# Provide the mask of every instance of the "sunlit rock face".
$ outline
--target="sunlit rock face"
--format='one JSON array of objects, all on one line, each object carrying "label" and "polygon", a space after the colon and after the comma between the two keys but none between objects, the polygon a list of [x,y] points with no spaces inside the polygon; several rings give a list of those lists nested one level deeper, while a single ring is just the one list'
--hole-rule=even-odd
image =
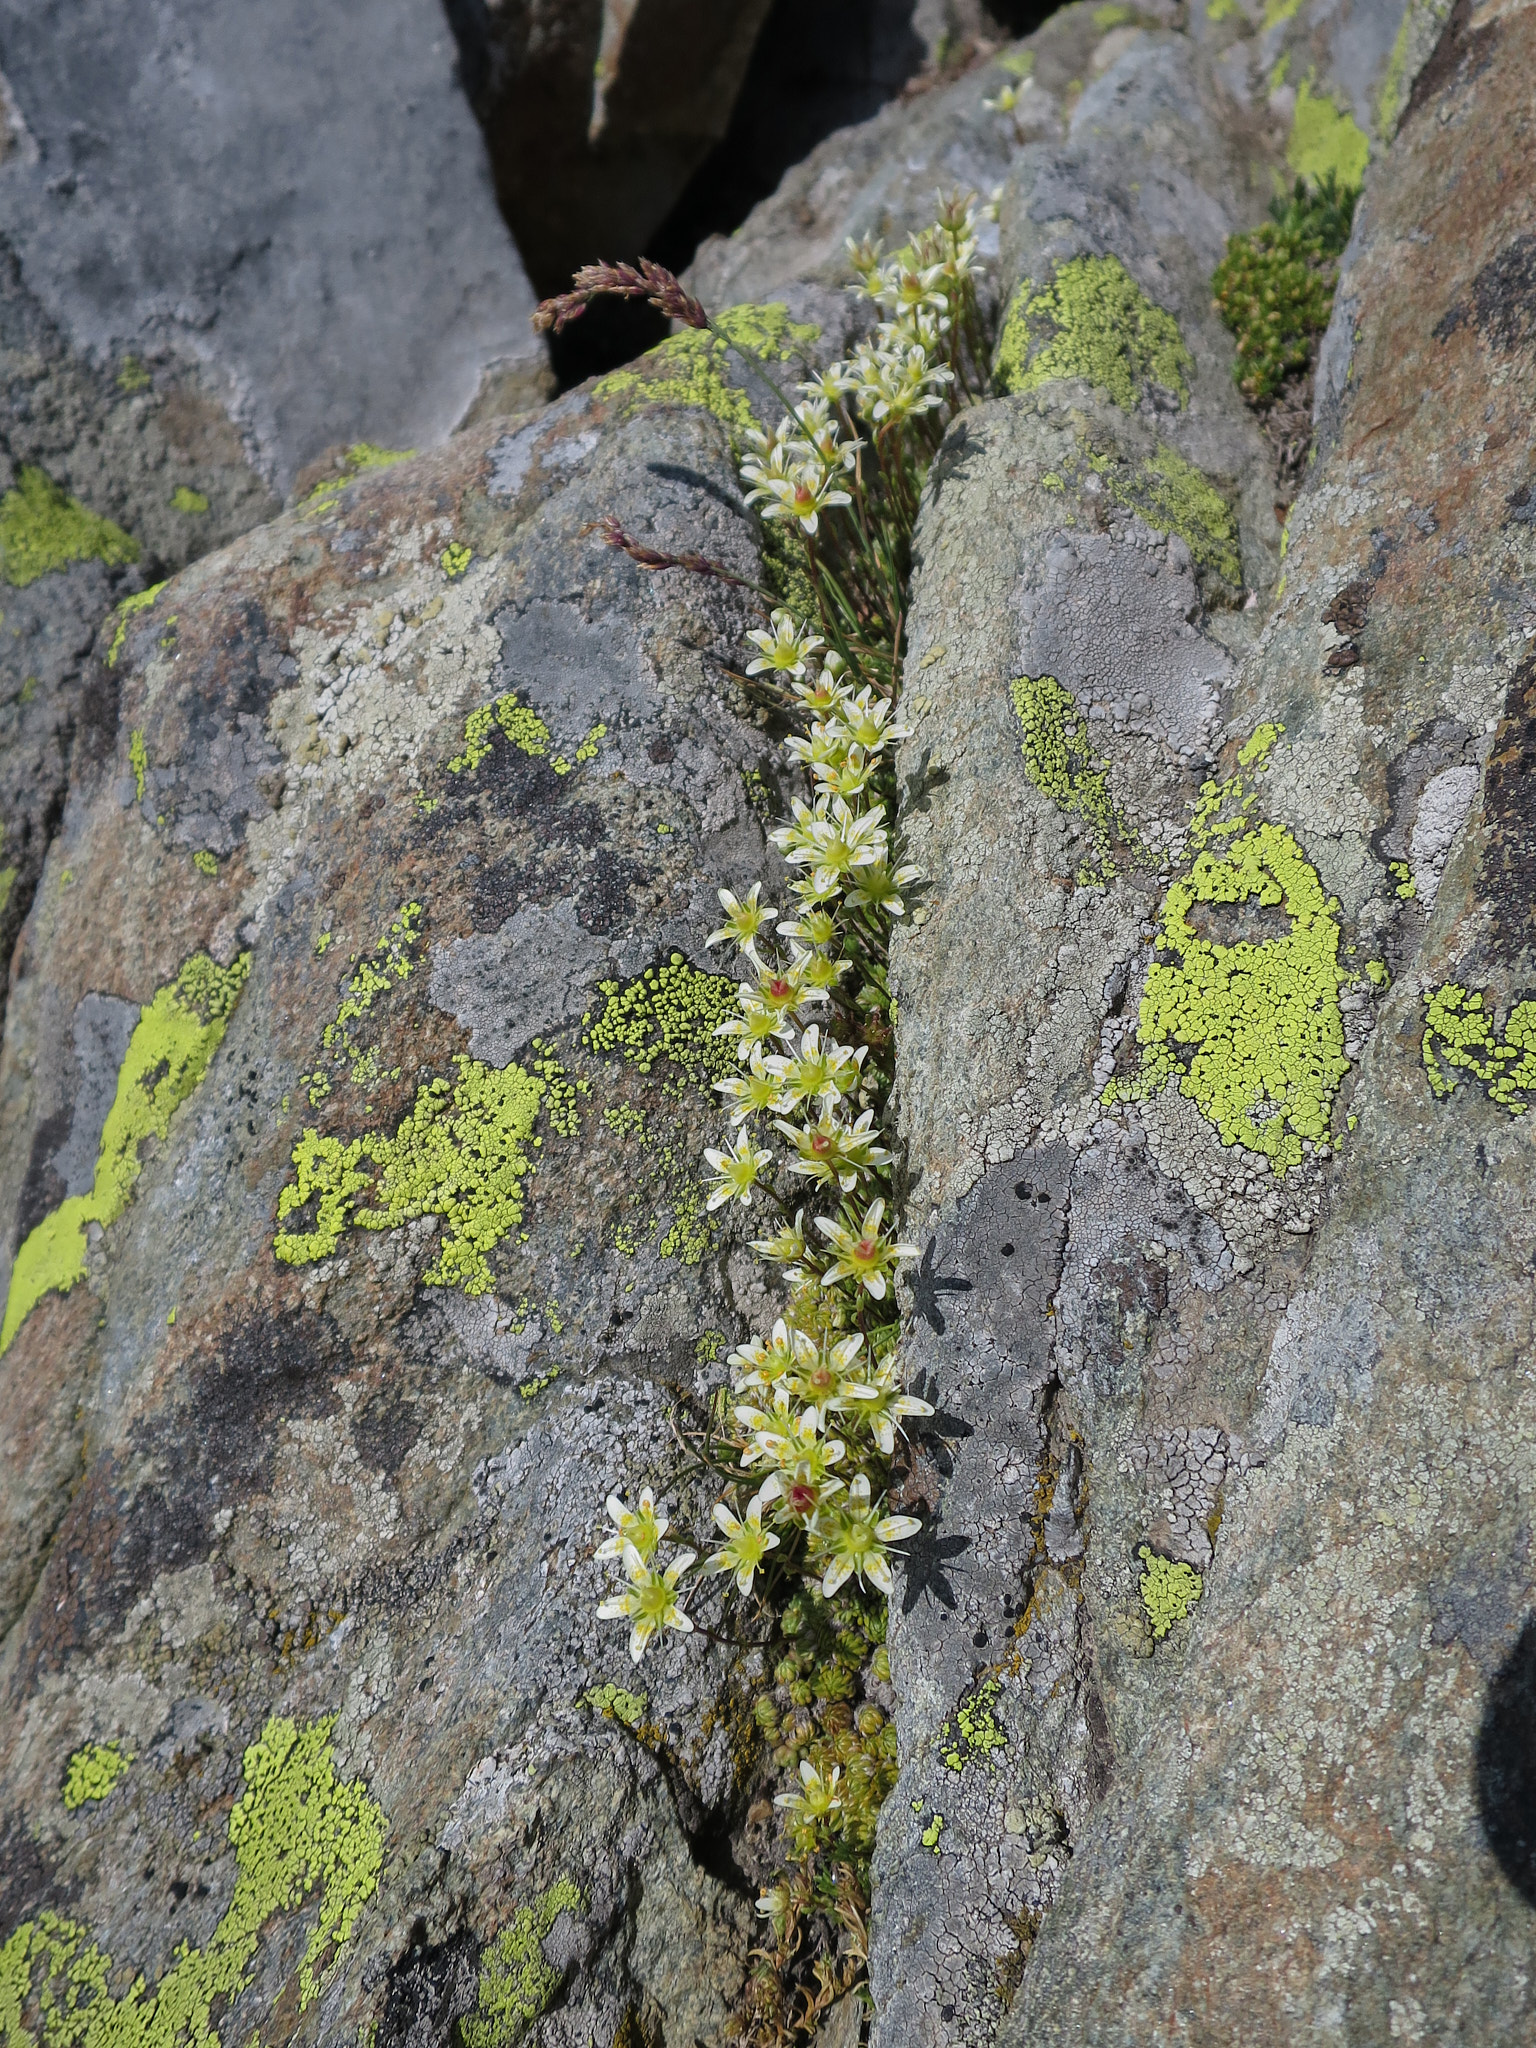
[{"label": "sunlit rock face", "polygon": [[[988,299],[1001,331],[993,393],[954,425],[926,485],[908,611],[899,829],[925,875],[894,953],[911,1383],[925,1401],[895,1483],[924,1526],[898,1576],[888,1640],[902,1778],[880,1821],[869,1972],[876,2048],[1247,2038],[1375,2042],[1531,2035],[1531,1300],[1533,533],[1529,183],[1507,174],[1536,78],[1531,10],[1256,18],[1222,7],[1187,24],[1079,6],[1008,55],[824,145],[692,278],[762,350],[786,384],[852,345],[842,240],[920,226],[939,184],[1000,188]],[[707,947],[719,888],[783,883],[764,829],[793,794],[776,739],[731,681],[755,610],[737,584],[641,571],[590,530],[609,514],[652,549],[699,551],[749,583],[771,570],[733,458],[764,394],[738,361],[689,335],[596,385],[403,456],[438,429],[347,424],[283,513],[246,441],[201,483],[219,545],[191,558],[27,441],[0,519],[18,720],[68,675],[70,716],[30,728],[53,795],[0,815],[29,862],[0,1060],[0,1687],[0,1998],[29,2039],[84,1985],[105,2039],[318,2041],[567,2047],[732,2041],[760,1928],[745,1845],[759,1757],[752,1647],[671,1637],[636,1670],[596,1613],[604,1494],[665,1489],[681,1525],[711,1497],[683,1466],[672,1420],[725,1383],[725,1352],[774,1313],[741,1223],[705,1211],[700,1177],[733,988]],[[1210,281],[1230,236],[1261,222],[1277,179],[1368,165],[1315,380],[1316,456],[1294,478],[1241,393]],[[112,354],[99,417],[182,420],[148,349],[149,394]]]}]

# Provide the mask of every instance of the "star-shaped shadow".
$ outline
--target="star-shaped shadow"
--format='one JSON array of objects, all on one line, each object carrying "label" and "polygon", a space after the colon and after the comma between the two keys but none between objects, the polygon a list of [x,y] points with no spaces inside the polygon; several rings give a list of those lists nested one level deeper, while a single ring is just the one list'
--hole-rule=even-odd
[{"label": "star-shaped shadow", "polygon": [[971,1547],[971,1539],[963,1535],[940,1536],[935,1524],[928,1524],[908,1547],[902,1608],[903,1616],[910,1616],[926,1592],[952,1613],[958,1602],[946,1568]]},{"label": "star-shaped shadow", "polygon": [[945,1276],[934,1272],[933,1265],[936,1238],[930,1238],[913,1281],[916,1310],[938,1335],[946,1334],[947,1324],[938,1302],[939,1293],[969,1293],[974,1283],[960,1276]]},{"label": "star-shaped shadow", "polygon": [[975,1427],[959,1415],[943,1408],[936,1375],[919,1376],[911,1390],[934,1409],[934,1413],[916,1423],[910,1433],[912,1441],[945,1480],[953,1476],[954,1466],[952,1446],[974,1435]]}]

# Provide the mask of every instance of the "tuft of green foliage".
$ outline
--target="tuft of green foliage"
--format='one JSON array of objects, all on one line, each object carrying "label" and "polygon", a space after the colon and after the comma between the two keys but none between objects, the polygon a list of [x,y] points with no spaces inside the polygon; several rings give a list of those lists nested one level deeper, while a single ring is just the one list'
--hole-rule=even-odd
[{"label": "tuft of green foliage", "polygon": [[1340,258],[1349,238],[1359,188],[1343,187],[1332,172],[1314,183],[1298,178],[1290,196],[1271,201],[1271,218],[1254,231],[1229,238],[1226,253],[1212,278],[1215,303],[1237,343],[1237,381],[1244,396],[1259,406],[1274,400],[1287,376],[1306,368],[1331,314]]}]

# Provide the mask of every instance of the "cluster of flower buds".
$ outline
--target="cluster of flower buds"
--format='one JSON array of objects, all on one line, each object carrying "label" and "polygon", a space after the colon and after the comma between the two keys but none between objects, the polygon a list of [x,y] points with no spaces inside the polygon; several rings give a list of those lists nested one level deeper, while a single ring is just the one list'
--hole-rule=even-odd
[{"label": "cluster of flower buds", "polygon": [[804,397],[770,435],[753,428],[746,435],[750,451],[741,464],[750,502],[759,505],[766,520],[796,520],[805,533],[815,536],[822,512],[853,502],[847,483],[856,482],[860,452],[868,445],[853,429],[857,418],[879,437],[943,405],[954,381],[955,327],[964,310],[973,303],[979,259],[973,196],[943,202],[939,220],[891,258],[885,259],[877,242],[848,243],[859,282],[854,289],[875,300],[886,314],[871,340],[798,387]]}]

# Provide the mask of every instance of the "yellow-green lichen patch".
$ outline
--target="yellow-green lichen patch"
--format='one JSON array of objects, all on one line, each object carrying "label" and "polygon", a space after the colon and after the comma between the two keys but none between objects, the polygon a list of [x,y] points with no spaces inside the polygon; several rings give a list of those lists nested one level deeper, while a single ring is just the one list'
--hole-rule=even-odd
[{"label": "yellow-green lichen patch", "polygon": [[661,402],[705,407],[736,435],[754,426],[754,403],[779,408],[774,393],[759,387],[747,368],[743,371],[752,396],[729,379],[733,365],[743,370],[742,358],[769,365],[790,360],[820,339],[818,326],[794,322],[782,302],[729,306],[714,316],[711,329],[693,329],[673,336],[645,354],[632,366],[612,372],[598,381],[594,393],[599,399],[618,404],[626,414],[644,405]]},{"label": "yellow-green lichen patch", "polygon": [[1376,137],[1384,145],[1392,141],[1405,111],[1419,66],[1435,43],[1451,10],[1451,0],[1411,0],[1403,14],[1373,108]]},{"label": "yellow-green lichen patch", "polygon": [[1172,1561],[1155,1553],[1145,1544],[1137,1552],[1145,1568],[1138,1587],[1155,1639],[1165,1638],[1175,1622],[1187,1619],[1193,1604],[1201,1598],[1203,1587],[1202,1576],[1186,1563]]},{"label": "yellow-green lichen patch", "polygon": [[1022,752],[1029,780],[1065,814],[1081,817],[1093,832],[1098,858],[1097,868],[1083,867],[1076,878],[1086,886],[1107,881],[1119,871],[1111,850],[1117,842],[1136,853],[1140,848],[1134,829],[1122,818],[1109,793],[1106,762],[1093,751],[1084,721],[1071,694],[1052,676],[1014,678],[1009,693],[1022,732]]},{"label": "yellow-green lichen patch", "polygon": [[32,1308],[48,1292],[68,1293],[86,1273],[87,1225],[109,1226],[126,1208],[141,1169],[140,1145],[150,1137],[166,1140],[172,1114],[198,1086],[221,1040],[250,969],[250,953],[241,954],[227,970],[202,953],[193,956],[141,1011],[118,1075],[115,1097],[103,1127],[92,1191],[67,1198],[30,1231],[15,1257],[0,1337],[2,1355]]},{"label": "yellow-green lichen patch", "polygon": [[342,474],[320,481],[304,501],[302,509],[309,512],[323,512],[333,503],[347,484],[365,472],[388,467],[409,459],[417,452],[413,449],[391,450],[365,441],[351,444],[342,457]]},{"label": "yellow-green lichen patch", "polygon": [[130,737],[129,758],[130,770],[134,778],[136,801],[142,803],[144,796],[148,760],[144,731],[140,728],[134,728]]},{"label": "yellow-green lichen patch", "polygon": [[[1148,1100],[1176,1075],[1181,1093],[1196,1103],[1226,1145],[1240,1143],[1267,1158],[1277,1177],[1301,1161],[1306,1143],[1327,1140],[1336,1089],[1348,1068],[1341,1011],[1338,908],[1292,834],[1282,826],[1250,823],[1254,795],[1237,775],[1223,784],[1206,783],[1189,828],[1195,855],[1189,870],[1166,893],[1138,1020],[1139,1076],[1110,1083],[1103,1100]],[[1285,931],[1259,941],[1241,936],[1228,944],[1202,931],[1194,920],[1241,908],[1283,916]],[[1279,728],[1263,727],[1238,757],[1245,766],[1262,766]]]},{"label": "yellow-green lichen patch", "polygon": [[697,1266],[711,1248],[714,1236],[712,1221],[707,1212],[703,1188],[695,1179],[686,1176],[674,1192],[671,1224],[658,1245],[658,1255],[664,1259],[676,1257],[685,1266]]},{"label": "yellow-green lichen patch", "polygon": [[584,1078],[570,1079],[566,1068],[558,1058],[553,1043],[542,1038],[532,1040],[533,1059],[529,1063],[530,1071],[541,1079],[544,1085],[547,1122],[552,1133],[563,1138],[575,1138],[579,1133],[578,1099],[591,1094],[591,1083]]},{"label": "yellow-green lichen patch", "polygon": [[313,1222],[307,1230],[278,1229],[272,1246],[278,1261],[298,1267],[332,1255],[349,1226],[373,1230],[394,1229],[428,1214],[441,1220],[442,1233],[437,1260],[424,1276],[426,1284],[460,1288],[470,1296],[490,1291],[494,1281],[487,1255],[523,1219],[523,1185],[532,1168],[526,1147],[545,1092],[545,1080],[513,1063],[499,1070],[459,1054],[457,1083],[439,1076],[419,1087],[414,1105],[392,1135],[374,1131],[347,1142],[306,1129],[291,1154],[295,1177],[279,1195],[278,1226],[312,1202]]},{"label": "yellow-green lichen patch", "polygon": [[84,1805],[105,1799],[130,1768],[133,1753],[125,1753],[115,1740],[107,1744],[89,1743],[76,1750],[69,1757],[61,1793],[62,1803],[67,1811],[74,1812]]},{"label": "yellow-green lichen patch", "polygon": [[594,1053],[620,1056],[649,1075],[659,1059],[669,1061],[679,1076],[663,1092],[680,1093],[685,1081],[704,1089],[730,1071],[734,1059],[729,1041],[716,1035],[719,1026],[738,1013],[737,985],[732,979],[693,968],[678,952],[664,965],[649,969],[625,985],[613,980],[599,983],[602,1011],[583,1015],[583,1041]]},{"label": "yellow-green lichen patch", "polygon": [[1082,378],[1127,412],[1136,408],[1148,386],[1158,387],[1185,403],[1193,362],[1174,317],[1147,297],[1116,256],[1083,256],[1060,265],[1050,286],[1032,293],[1027,283],[1015,290],[1004,321],[994,363],[994,381],[1002,392],[1025,393],[1058,378]]},{"label": "yellow-green lichen patch", "polygon": [[129,395],[135,395],[149,389],[152,382],[151,376],[140,358],[130,354],[124,358],[115,380],[119,390]]},{"label": "yellow-green lichen patch", "polygon": [[193,854],[192,859],[194,867],[205,876],[216,876],[218,872],[218,860],[211,850],[201,849]]},{"label": "yellow-green lichen patch", "polygon": [[596,758],[601,740],[606,736],[607,729],[605,724],[599,723],[589,729],[581,743],[576,747],[573,760],[561,755],[553,756],[550,764],[555,774],[561,776],[569,774],[576,766]]},{"label": "yellow-green lichen patch", "polygon": [[455,580],[465,574],[473,559],[473,552],[467,545],[454,541],[444,549],[439,558],[439,565],[450,580]]},{"label": "yellow-green lichen patch", "polygon": [[491,704],[479,707],[468,715],[464,731],[464,750],[448,762],[449,771],[457,775],[474,771],[493,749],[493,736],[498,727],[512,746],[537,759],[548,755],[551,737],[549,729],[533,709],[519,703],[513,693],[506,693]]},{"label": "yellow-green lichen patch", "polygon": [[1298,176],[1320,181],[1332,176],[1343,189],[1359,188],[1369,161],[1369,139],[1349,113],[1337,107],[1328,96],[1313,92],[1310,78],[1300,84],[1287,149],[1287,163]]},{"label": "yellow-green lichen patch", "polygon": [[1090,467],[1103,478],[1110,497],[1162,532],[1174,534],[1184,541],[1198,567],[1216,574],[1236,590],[1242,587],[1242,568],[1237,521],[1227,501],[1203,473],[1166,444],[1159,442],[1151,456],[1130,468],[1102,455],[1090,455]]},{"label": "yellow-green lichen patch", "polygon": [[[151,607],[166,585],[164,580],[122,600],[115,608],[114,615],[117,622],[106,659],[108,668],[115,666],[126,638],[129,622],[133,615]],[[141,801],[143,792],[140,785],[139,796]]]},{"label": "yellow-green lichen patch", "polygon": [[1394,861],[1389,864],[1389,871],[1395,881],[1394,894],[1401,900],[1414,900],[1417,895],[1417,886],[1410,866],[1404,861]]},{"label": "yellow-green lichen patch", "polygon": [[[354,969],[344,986],[336,1013],[322,1034],[322,1045],[334,1065],[349,1061],[351,1079],[361,1085],[379,1078],[375,1052],[362,1048],[355,1029],[372,1011],[379,999],[416,970],[422,935],[423,906],[417,901],[402,902],[370,952],[360,958],[353,954]],[[311,1107],[316,1107],[332,1093],[332,1078],[323,1066],[299,1076],[300,1085],[306,1088]],[[322,954],[332,942],[328,932],[314,950]]]},{"label": "yellow-green lichen patch", "polygon": [[1461,1072],[1481,1082],[1490,1100],[1513,1115],[1523,1114],[1536,1090],[1536,1000],[1523,1000],[1512,1007],[1502,1032],[1497,1031],[1492,1005],[1483,994],[1470,994],[1464,986],[1450,981],[1432,992],[1427,999],[1422,1048],[1423,1063],[1433,1092],[1440,1100],[1451,1096]]},{"label": "yellow-green lichen patch", "polygon": [[319,1894],[317,1917],[299,1965],[299,2010],[317,2000],[325,1974],[379,1885],[385,1818],[360,1781],[337,1782],[330,1741],[334,1715],[301,1729],[291,1720],[274,1717],[244,1756],[245,1793],[229,1815],[228,1831],[237,1866],[231,1902],[204,1948],[178,1947],[172,1967],[151,1991],[142,1975],[130,1978],[119,1996],[110,1987],[124,1976],[81,1925],[49,1912],[19,1926],[0,1949],[0,2033],[8,2048],[222,2048],[212,2015],[246,1990],[251,1964],[268,1921]]},{"label": "yellow-green lichen patch", "polygon": [[606,1682],[590,1689],[583,1697],[583,1703],[591,1706],[606,1718],[614,1718],[631,1727],[637,1727],[642,1720],[648,1700],[648,1694],[630,1692],[611,1682]]},{"label": "yellow-green lichen patch", "polygon": [[457,2023],[464,2048],[514,2048],[546,2010],[562,1982],[562,1972],[546,1961],[540,1947],[562,1912],[580,1912],[583,1901],[579,1888],[568,1878],[561,1878],[529,1906],[517,1907],[512,1919],[482,1951],[477,1990],[477,2008]]},{"label": "yellow-green lichen patch", "polygon": [[949,1770],[959,1774],[972,1759],[984,1760],[989,1771],[995,1768],[991,1761],[992,1752],[1007,1746],[1007,1736],[997,1720],[995,1711],[1001,1682],[992,1676],[983,1680],[959,1704],[952,1719],[944,1724],[940,1737],[941,1760]]},{"label": "yellow-green lichen patch", "polygon": [[178,487],[173,494],[171,502],[174,509],[189,516],[197,516],[208,513],[210,500],[204,494],[184,485]]},{"label": "yellow-green lichen patch", "polygon": [[15,485],[0,498],[0,579],[16,587],[25,587],[43,575],[77,562],[98,559],[110,567],[127,565],[138,559],[139,545],[111,521],[93,514],[63,491],[39,467],[23,465],[18,472]]},{"label": "yellow-green lichen patch", "polygon": [[940,1838],[946,1825],[945,1818],[941,1813],[934,1811],[927,1825],[920,1831],[920,1840],[923,1846],[928,1849],[937,1857],[940,1853]]}]

